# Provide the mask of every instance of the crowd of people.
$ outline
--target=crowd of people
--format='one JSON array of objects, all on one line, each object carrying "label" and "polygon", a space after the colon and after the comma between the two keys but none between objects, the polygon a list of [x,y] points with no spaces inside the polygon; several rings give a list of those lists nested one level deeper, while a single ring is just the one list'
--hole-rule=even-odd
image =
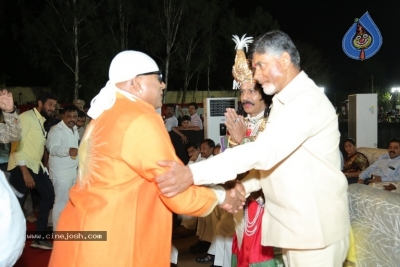
[{"label": "crowd of people", "polygon": [[[154,60],[143,52],[129,50],[118,53],[110,63],[109,80],[93,100],[87,114],[83,112],[85,104],[81,99],[63,107],[60,118],[56,120],[57,97],[49,92],[39,95],[36,107],[17,116],[11,93],[0,91],[0,103],[5,123],[0,126],[1,143],[11,143],[8,163],[2,162],[3,169],[9,176],[9,183],[2,172],[0,178],[2,203],[7,203],[6,208],[1,208],[0,220],[5,225],[0,236],[0,266],[12,266],[21,254],[24,246],[26,225],[22,211],[28,192],[35,190],[41,196],[36,224],[37,238],[31,243],[31,248],[52,249],[49,267],[79,266],[170,266],[174,252],[171,240],[173,227],[172,213],[192,216],[191,226],[199,237],[199,241],[189,249],[202,254],[195,261],[213,266],[249,266],[256,263],[269,267],[275,266],[274,248],[281,248],[283,261],[286,267],[308,266],[341,267],[348,253],[350,224],[347,193],[348,183],[357,183],[399,180],[400,139],[393,139],[389,141],[388,153],[369,166],[367,158],[356,150],[356,142],[350,138],[343,144],[346,152],[342,169],[339,144],[338,118],[332,105],[327,98],[300,67],[300,57],[296,47],[288,35],[280,31],[270,31],[257,38],[251,46],[247,59],[245,51],[253,41],[250,37],[234,38],[237,50],[232,73],[240,93],[241,105],[246,114],[238,114],[236,110],[228,108],[225,114],[225,123],[229,133],[224,144],[215,145],[216,140],[204,139],[200,144],[190,143],[184,131],[198,131],[203,129],[203,122],[197,113],[197,103],[189,104],[189,115],[182,114],[181,124],[173,115],[176,107],[167,105],[165,121],[156,111],[162,104],[164,85],[162,74]],[[54,231],[77,232],[106,231],[104,239],[93,241],[81,239],[67,241],[58,239],[51,242],[40,237],[47,230],[50,219]],[[189,163],[185,165],[177,156],[168,133],[174,131],[187,145]]]}]

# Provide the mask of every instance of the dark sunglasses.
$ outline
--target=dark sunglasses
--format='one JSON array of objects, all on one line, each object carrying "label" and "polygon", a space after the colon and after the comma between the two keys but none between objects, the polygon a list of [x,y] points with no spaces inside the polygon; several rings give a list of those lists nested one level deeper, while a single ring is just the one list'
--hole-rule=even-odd
[{"label": "dark sunglasses", "polygon": [[155,72],[151,72],[139,74],[136,76],[149,75],[158,75],[158,79],[161,84],[163,80],[163,76],[162,71],[153,71]]}]

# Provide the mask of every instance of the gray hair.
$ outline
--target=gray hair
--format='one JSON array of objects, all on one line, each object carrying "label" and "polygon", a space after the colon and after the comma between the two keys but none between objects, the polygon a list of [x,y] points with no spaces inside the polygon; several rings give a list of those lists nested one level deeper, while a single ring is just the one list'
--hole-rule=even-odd
[{"label": "gray hair", "polygon": [[254,53],[263,54],[269,54],[278,57],[284,52],[286,52],[290,55],[292,63],[300,70],[300,56],[298,51],[290,37],[285,33],[281,31],[275,30],[266,33],[258,37],[253,44],[250,49],[250,55],[251,59]]}]

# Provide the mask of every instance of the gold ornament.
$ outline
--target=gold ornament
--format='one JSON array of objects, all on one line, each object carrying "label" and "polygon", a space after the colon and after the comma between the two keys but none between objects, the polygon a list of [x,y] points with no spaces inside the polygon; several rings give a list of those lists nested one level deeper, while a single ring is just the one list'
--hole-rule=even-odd
[{"label": "gold ornament", "polygon": [[232,68],[232,74],[234,78],[234,82],[233,89],[239,89],[242,83],[247,82],[253,83],[253,74],[251,70],[249,62],[246,57],[245,53],[243,49],[246,48],[246,53],[248,48],[248,44],[253,43],[253,37],[246,37],[246,34],[241,37],[240,39],[237,35],[233,35],[232,39],[236,44],[236,48],[235,46],[236,51],[235,62],[234,66]]}]

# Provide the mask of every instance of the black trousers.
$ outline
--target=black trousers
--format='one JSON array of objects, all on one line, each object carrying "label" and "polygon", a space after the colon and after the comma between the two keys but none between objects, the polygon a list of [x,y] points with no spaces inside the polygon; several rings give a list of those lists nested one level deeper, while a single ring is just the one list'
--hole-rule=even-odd
[{"label": "black trousers", "polygon": [[[28,168],[29,171],[35,183],[35,188],[40,194],[41,198],[39,208],[38,216],[36,224],[36,232],[43,232],[47,231],[47,226],[49,213],[53,206],[55,197],[53,185],[47,174],[40,167],[38,174],[33,173],[33,171]],[[22,209],[24,203],[26,194],[28,189],[25,184],[21,170],[18,166],[10,171],[11,175],[10,180],[11,185],[19,192],[25,196],[18,199],[20,203]]]}]

